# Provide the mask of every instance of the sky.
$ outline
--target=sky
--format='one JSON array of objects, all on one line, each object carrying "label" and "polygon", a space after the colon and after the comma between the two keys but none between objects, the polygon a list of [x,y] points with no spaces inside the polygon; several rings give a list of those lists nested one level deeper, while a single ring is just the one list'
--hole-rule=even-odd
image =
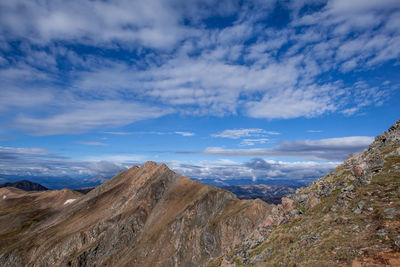
[{"label": "sky", "polygon": [[122,170],[149,160],[165,163],[172,169],[191,178],[222,183],[270,183],[282,181],[297,181],[308,183],[322,176],[346,159],[348,155],[366,149],[375,136],[388,129],[400,116],[400,1],[396,0],[266,0],[262,1],[208,0],[87,1],[83,0],[51,1],[0,0],[0,178],[47,177],[55,181],[62,178],[85,179],[92,177],[110,177]]}]

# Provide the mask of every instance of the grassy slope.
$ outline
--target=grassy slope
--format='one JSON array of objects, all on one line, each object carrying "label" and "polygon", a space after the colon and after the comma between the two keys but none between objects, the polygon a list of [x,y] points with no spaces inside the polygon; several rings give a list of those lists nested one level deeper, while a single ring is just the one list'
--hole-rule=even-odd
[{"label": "grassy slope", "polygon": [[[364,186],[355,186],[353,192],[346,198],[342,188],[352,185],[354,178],[344,165],[340,166],[332,173],[323,178],[322,181],[330,183],[340,182],[345,185],[336,189],[327,197],[322,197],[317,205],[308,210],[299,206],[298,209],[303,211],[302,215],[293,217],[288,223],[279,226],[267,236],[262,244],[246,252],[246,257],[239,249],[231,251],[225,258],[231,258],[230,262],[237,266],[349,266],[353,263],[353,266],[399,266],[400,262],[400,157],[396,152],[395,155],[386,157],[381,171],[372,177],[371,183]],[[210,266],[219,265],[223,262],[221,257],[211,262]],[[382,154],[388,154],[397,149],[397,145],[382,152]],[[364,204],[360,213],[354,212],[360,204]],[[312,185],[304,191],[318,190]]]}]

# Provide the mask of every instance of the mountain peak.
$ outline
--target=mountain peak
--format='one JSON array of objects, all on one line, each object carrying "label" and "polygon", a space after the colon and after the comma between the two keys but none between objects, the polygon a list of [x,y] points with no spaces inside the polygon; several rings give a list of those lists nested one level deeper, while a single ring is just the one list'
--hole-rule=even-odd
[{"label": "mountain peak", "polygon": [[[135,166],[123,172],[81,197],[64,200],[62,208],[53,212],[51,216],[43,216],[32,224],[28,231],[16,229],[0,249],[0,265],[7,265],[9,259],[17,260],[18,266],[28,262],[34,262],[39,265],[51,262],[57,265],[110,265],[119,266],[124,265],[147,266],[196,266],[206,263],[208,259],[221,255],[263,224],[273,224],[274,220],[271,214],[271,206],[259,200],[240,200],[233,194],[217,187],[205,185],[171,171],[166,165],[153,162],[146,162],[140,167]],[[32,247],[27,248],[25,243],[18,240],[28,240]],[[13,204],[9,201],[2,201],[4,205]],[[45,215],[47,211],[39,209],[39,212]],[[25,203],[28,207],[32,203]]]},{"label": "mountain peak", "polygon": [[152,161],[149,161],[145,162],[142,166],[142,168],[154,168],[158,166],[158,164],[156,162]]}]

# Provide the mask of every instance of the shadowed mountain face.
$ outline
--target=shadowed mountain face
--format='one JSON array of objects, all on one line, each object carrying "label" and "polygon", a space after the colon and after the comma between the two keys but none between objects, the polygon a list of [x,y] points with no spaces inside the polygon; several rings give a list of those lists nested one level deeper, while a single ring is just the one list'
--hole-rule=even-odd
[{"label": "shadowed mountain face", "polygon": [[13,182],[9,182],[2,184],[0,184],[0,188],[7,187],[12,187],[24,190],[25,191],[42,191],[47,190],[49,189],[37,183],[32,182],[27,180],[22,180],[20,181]]},{"label": "shadowed mountain face", "polygon": [[196,266],[207,262],[210,258],[219,256],[237,244],[248,235],[275,223],[272,207],[260,200],[239,200],[231,193],[213,186],[207,186],[172,172],[166,166],[149,162],[140,167],[134,167],[121,173],[85,195],[69,190],[28,193],[17,189],[3,188],[0,192],[0,225],[5,225],[11,217],[15,216],[22,222],[11,229],[0,232],[0,266],[15,266],[30,265],[34,266],[51,265],[91,266],[98,265],[121,266]]}]

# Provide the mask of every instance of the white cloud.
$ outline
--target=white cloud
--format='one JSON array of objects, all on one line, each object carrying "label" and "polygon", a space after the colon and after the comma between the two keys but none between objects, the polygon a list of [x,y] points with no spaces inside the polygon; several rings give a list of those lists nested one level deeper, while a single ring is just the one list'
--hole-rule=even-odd
[{"label": "white cloud", "polygon": [[110,177],[121,171],[146,160],[146,158],[140,155],[129,154],[121,155],[101,155],[80,160],[74,160],[56,155],[48,151],[41,148],[26,148],[0,147],[0,174],[21,177],[54,177],[58,178],[67,177],[80,177],[95,176]]},{"label": "white cloud", "polygon": [[129,124],[133,122],[145,119],[159,117],[168,114],[170,110],[161,110],[160,108],[147,106],[139,103],[112,101],[82,101],[75,104],[74,108],[66,107],[57,114],[45,117],[29,117],[24,115],[17,117],[16,122],[18,128],[25,131],[29,132],[34,135],[46,135],[63,134],[67,133],[72,134],[85,132],[94,128],[107,128],[121,126]]},{"label": "white cloud", "polygon": [[355,13],[359,13],[367,11],[375,11],[381,9],[391,9],[396,7],[400,9],[400,3],[396,0],[368,0],[370,1],[358,0],[349,1],[343,0],[334,0],[328,2],[327,8],[332,12],[340,14],[347,13],[354,15]]},{"label": "white cloud", "polygon": [[118,154],[112,155],[114,154],[109,155],[105,154],[107,155],[102,155],[90,156],[83,159],[83,161],[92,162],[112,162],[121,164],[125,164],[141,162],[146,160],[146,157],[136,154]]},{"label": "white cloud", "polygon": [[195,134],[191,132],[187,132],[177,131],[175,133],[179,135],[185,136],[186,137],[190,136],[194,136]]},{"label": "white cloud", "polygon": [[280,183],[299,182],[309,183],[316,179],[321,177],[341,163],[337,162],[324,162],[302,161],[291,162],[283,161],[267,160],[260,158],[255,158],[246,163],[238,162],[230,160],[202,161],[194,163],[187,163],[179,161],[171,161],[166,164],[173,170],[183,175],[201,180],[206,179],[217,179],[217,181],[235,180],[258,181],[263,181],[268,183],[268,181],[280,181]]},{"label": "white cloud", "polygon": [[42,157],[46,158],[48,157],[52,158],[56,156],[50,154],[46,149],[38,148],[20,148],[8,147],[0,146],[0,158],[4,160],[9,159],[13,159],[20,156],[27,157],[36,157],[34,158]]},{"label": "white cloud", "polygon": [[267,131],[263,129],[255,128],[250,128],[246,129],[228,129],[218,133],[210,135],[213,137],[226,138],[235,139],[239,139],[245,137],[263,137],[267,135],[279,135],[279,133],[274,131]]},{"label": "white cloud", "polygon": [[278,93],[273,95],[265,94],[263,98],[259,101],[254,101],[247,103],[247,113],[250,117],[261,118],[283,118],[287,119],[292,118],[296,118],[300,116],[313,117],[329,112],[335,111],[337,108],[333,97],[330,96],[331,88],[325,87],[315,87],[303,90],[295,90],[291,89],[287,90],[283,90]]},{"label": "white cloud", "polygon": [[79,144],[93,146],[108,146],[108,144],[101,142],[95,142],[91,141],[93,142],[85,141],[79,141],[81,142],[76,142]]},{"label": "white cloud", "polygon": [[[368,106],[381,105],[388,98],[389,90],[373,86],[367,80],[364,88],[356,87],[357,83],[342,82],[333,74],[338,71],[347,74],[375,69],[392,60],[398,65],[400,54],[399,0],[367,1],[360,0],[300,1],[288,2],[283,5],[290,8],[290,23],[283,29],[275,29],[273,25],[261,23],[274,9],[275,1],[247,2],[240,4],[235,1],[196,1],[184,2],[154,0],[146,1],[54,1],[48,2],[17,0],[0,2],[0,49],[5,52],[0,57],[0,78],[2,82],[0,105],[0,111],[10,127],[36,135],[79,133],[102,127],[114,128],[141,120],[176,113],[187,115],[244,115],[255,118],[284,119],[303,117],[315,117],[330,113],[355,115]],[[224,28],[217,25],[207,25],[206,20],[216,15],[231,20]],[[327,4],[320,9],[301,14],[304,5]],[[121,55],[113,58],[107,54]]]},{"label": "white cloud", "polygon": [[196,135],[194,134],[196,133],[184,131],[166,132],[158,131],[152,131],[134,132],[115,132],[111,131],[109,132],[104,132],[105,134],[118,135],[179,135],[187,137]]},{"label": "white cloud", "polygon": [[261,148],[239,149],[230,149],[218,147],[209,147],[202,151],[197,151],[179,152],[182,153],[196,153],[215,156],[225,156],[256,157],[275,157],[292,158],[319,161],[340,161],[345,160],[348,154],[358,153],[367,148],[374,138],[367,136],[349,136],[351,137],[333,138],[314,140],[303,140],[278,143],[274,148]]},{"label": "white cloud", "polygon": [[243,139],[240,143],[239,145],[242,146],[252,146],[256,144],[264,144],[269,142],[269,139],[267,138],[257,138],[255,139]]},{"label": "white cloud", "polygon": [[179,41],[185,30],[183,26],[179,24],[180,15],[165,1],[152,0],[144,2],[118,1],[96,2],[90,1],[54,1],[47,3],[17,0],[9,2],[1,2],[2,31],[12,33],[11,38],[30,38],[33,42],[42,43],[60,40],[75,41],[89,44],[102,45],[111,45],[112,41],[123,42],[133,44],[137,43],[155,48],[169,48]]}]

